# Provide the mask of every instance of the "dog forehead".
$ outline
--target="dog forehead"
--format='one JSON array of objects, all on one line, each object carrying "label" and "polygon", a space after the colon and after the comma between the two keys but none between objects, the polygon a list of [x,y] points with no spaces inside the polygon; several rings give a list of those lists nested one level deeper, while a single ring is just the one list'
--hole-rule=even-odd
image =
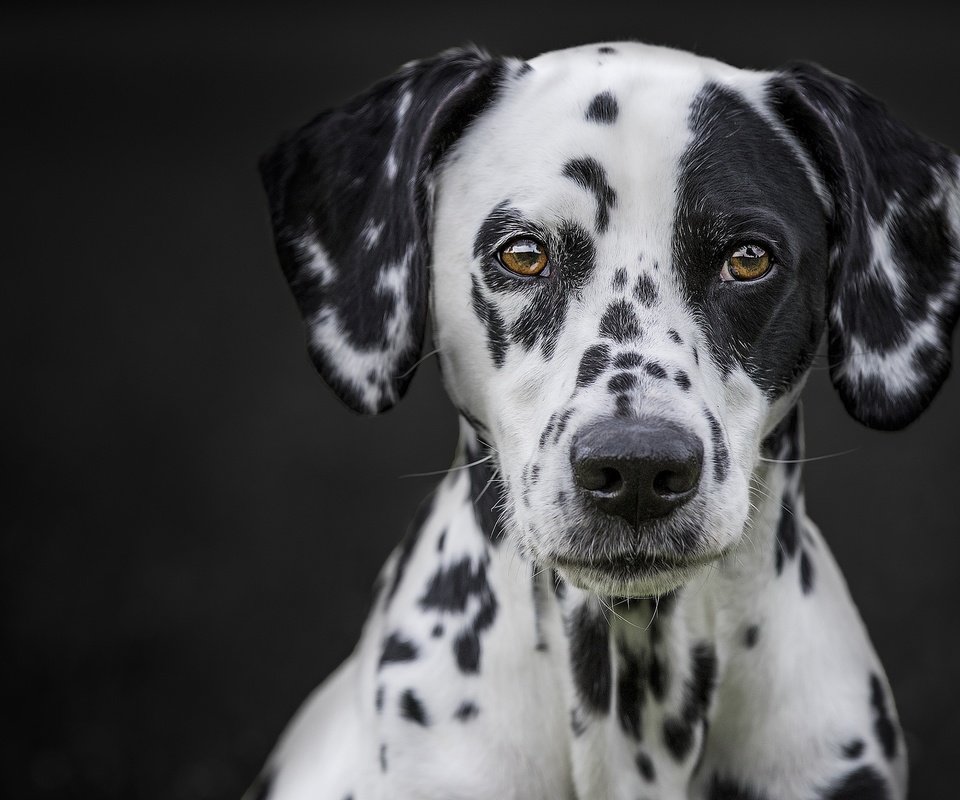
[{"label": "dog forehead", "polygon": [[760,88],[765,74],[732,67],[721,62],[673,49],[627,42],[585,46],[546,53],[527,62],[528,66],[506,83],[496,103],[473,122],[456,153],[453,179],[465,203],[495,204],[508,197],[514,202],[540,208],[559,189],[572,193],[577,188],[563,168],[574,160],[588,158],[600,164],[613,183],[622,210],[637,202],[641,216],[651,199],[664,211],[679,174],[679,163],[693,136],[691,109],[706,87],[719,85],[732,89],[753,105],[760,103]]}]

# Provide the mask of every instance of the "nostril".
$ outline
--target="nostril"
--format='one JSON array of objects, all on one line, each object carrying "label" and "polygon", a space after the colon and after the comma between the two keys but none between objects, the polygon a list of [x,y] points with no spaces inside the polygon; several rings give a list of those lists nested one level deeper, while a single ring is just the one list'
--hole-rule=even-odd
[{"label": "nostril", "polygon": [[623,477],[617,469],[609,466],[591,465],[579,470],[578,481],[581,487],[587,491],[605,494],[611,494],[617,492],[623,485]]},{"label": "nostril", "polygon": [[656,475],[653,482],[653,489],[659,495],[664,497],[683,494],[689,491],[692,487],[694,482],[690,479],[690,475],[665,469]]},{"label": "nostril", "polygon": [[598,486],[595,490],[604,493],[610,494],[615,493],[621,489],[623,485],[623,478],[620,472],[613,468],[609,467],[601,470],[603,481],[602,485]]}]

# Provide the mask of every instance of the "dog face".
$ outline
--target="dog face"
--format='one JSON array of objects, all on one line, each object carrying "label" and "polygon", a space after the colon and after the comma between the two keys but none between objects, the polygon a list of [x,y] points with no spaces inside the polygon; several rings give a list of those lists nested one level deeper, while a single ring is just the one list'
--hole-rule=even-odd
[{"label": "dog face", "polygon": [[309,325],[311,353],[326,378],[356,410],[380,411],[402,393],[417,358],[429,305],[447,392],[494,454],[501,481],[506,531],[525,555],[559,570],[576,584],[609,595],[652,595],[673,589],[738,543],[749,515],[750,484],[762,443],[795,401],[825,326],[829,325],[833,378],[851,414],[876,427],[902,427],[925,407],[946,375],[959,279],[957,161],[948,151],[907,130],[854,86],[810,66],[769,73],[748,72],[664,48],[617,44],[550,53],[525,64],[462,51],[412,65],[341,110],[326,113],[283,143],[263,162],[280,257]]}]

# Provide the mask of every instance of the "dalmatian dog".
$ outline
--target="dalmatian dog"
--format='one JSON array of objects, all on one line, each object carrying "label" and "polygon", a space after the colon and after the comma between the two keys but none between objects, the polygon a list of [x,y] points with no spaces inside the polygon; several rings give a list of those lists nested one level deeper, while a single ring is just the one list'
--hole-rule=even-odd
[{"label": "dalmatian dog", "polygon": [[613,800],[891,800],[906,796],[907,756],[888,682],[825,540],[806,514],[801,485],[802,429],[798,397],[824,332],[828,339],[832,380],[851,415],[873,428],[900,429],[925,410],[947,375],[960,291],[960,162],[950,151],[910,130],[854,84],[807,63],[767,72],[747,71],[674,50],[615,42],[549,53],[525,62],[463,48],[410,64],[340,108],[325,112],[281,141],[262,161],[279,259],[306,323],[310,354],[327,383],[356,412],[381,413],[402,397],[418,362],[429,317],[447,392],[462,417],[458,456],[379,575],[371,613],[354,654],[307,700],[247,796],[259,800],[407,798],[609,798]]}]

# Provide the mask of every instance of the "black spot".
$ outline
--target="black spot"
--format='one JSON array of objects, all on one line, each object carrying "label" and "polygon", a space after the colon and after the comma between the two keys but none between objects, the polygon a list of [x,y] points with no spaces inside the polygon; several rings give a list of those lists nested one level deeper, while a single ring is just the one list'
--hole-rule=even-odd
[{"label": "black spot", "polygon": [[663,366],[656,362],[647,362],[644,367],[647,374],[657,379],[663,379],[667,377],[667,373]]},{"label": "black spot", "polygon": [[575,737],[579,737],[586,731],[587,723],[579,708],[573,708],[570,713],[570,722],[571,730]]},{"label": "black spot", "polygon": [[599,335],[623,343],[636,338],[640,335],[640,327],[635,311],[629,303],[621,300],[611,303],[606,309],[599,326]]},{"label": "black spot", "polygon": [[442,552],[444,548],[446,535],[446,530],[443,530],[438,538],[437,545],[437,551]]},{"label": "black spot", "polygon": [[627,369],[637,367],[643,365],[643,358],[636,352],[629,351],[620,354],[613,360],[613,366],[620,369]]},{"label": "black spot", "polygon": [[638,276],[634,288],[634,295],[639,302],[647,307],[651,306],[657,301],[659,294],[656,286],[650,277],[645,273]]},{"label": "black spot", "polygon": [[877,674],[870,674],[870,701],[874,714],[874,731],[877,739],[887,760],[891,760],[896,756],[897,748],[897,733],[896,726],[888,712],[886,697],[882,681]]},{"label": "black spot", "polygon": [[756,644],[759,638],[759,625],[750,625],[746,630],[744,634],[744,646],[748,648],[753,648]]},{"label": "black spot", "polygon": [[436,624],[431,631],[431,636],[434,638],[439,638],[443,635],[444,631],[444,627],[440,624]]},{"label": "black spot", "polygon": [[888,785],[884,779],[873,767],[864,766],[846,775],[824,793],[823,800],[890,800],[891,796]]},{"label": "black spot", "polygon": [[617,708],[619,724],[624,732],[639,741],[642,736],[642,716],[645,694],[646,670],[641,656],[631,651],[621,643],[617,644],[620,658],[617,683]]},{"label": "black spot", "polygon": [[534,70],[533,69],[532,65],[527,62],[523,62],[517,70],[515,74],[516,77],[521,77]]},{"label": "black spot", "polygon": [[543,583],[545,579],[545,574],[542,568],[536,563],[531,563],[531,588],[534,612],[535,650],[543,652],[547,651],[548,647],[542,631],[542,617],[546,604],[546,589]]},{"label": "black spot", "polygon": [[653,762],[647,753],[641,751],[636,754],[635,762],[639,772],[646,782],[655,782],[655,770]]},{"label": "black spot", "polygon": [[597,202],[597,206],[595,226],[599,233],[603,233],[608,227],[610,210],[616,205],[616,194],[607,181],[606,173],[602,165],[596,160],[590,157],[584,157],[568,161],[564,166],[563,174],[594,194]]},{"label": "black spot", "polygon": [[565,492],[561,490],[557,493],[556,504],[561,507],[565,505],[566,497]]},{"label": "black spot", "polygon": [[675,344],[682,345],[683,341],[679,333],[675,329],[671,329],[667,332],[669,337]]},{"label": "black spot", "polygon": [[714,775],[707,800],[767,800],[767,795],[757,789],[742,784],[732,779],[722,778],[718,775]]},{"label": "black spot", "polygon": [[429,720],[425,709],[421,701],[412,689],[407,689],[402,694],[400,698],[400,713],[401,717],[415,723],[425,727],[429,725]]},{"label": "black spot", "polygon": [[[825,318],[829,227],[815,192],[811,192],[804,166],[785,137],[734,89],[708,84],[693,103],[688,124],[692,131],[691,144],[681,160],[673,251],[675,270],[685,285],[685,292],[702,321],[714,358],[724,375],[740,364],[768,397],[775,397],[795,386],[799,375],[807,368],[823,330]],[[717,252],[730,237],[747,229],[769,231],[780,245],[779,260],[790,267],[778,273],[777,280],[748,283],[720,282]],[[732,141],[727,132],[735,130]]]},{"label": "black spot", "polygon": [[619,268],[615,271],[612,282],[612,285],[615,290],[622,290],[626,284],[627,280],[627,271],[623,268]]},{"label": "black spot", "polygon": [[635,386],[638,381],[637,377],[634,373],[626,372],[621,372],[613,375],[609,380],[607,386],[608,390],[612,393],[622,393],[627,392]]},{"label": "black spot", "polygon": [[386,773],[388,768],[387,759],[387,748],[386,744],[381,744],[379,752],[379,759],[380,767],[382,772]]},{"label": "black spot", "polygon": [[471,275],[472,289],[472,305],[475,313],[486,328],[488,348],[495,367],[499,368],[503,366],[506,358],[507,347],[505,322],[497,309],[483,297],[478,280],[475,275]]},{"label": "black spot", "polygon": [[806,550],[801,550],[800,561],[800,581],[803,594],[808,594],[812,591],[814,583],[814,570],[812,561]]},{"label": "black spot", "polygon": [[381,656],[379,661],[378,670],[388,664],[415,660],[418,655],[418,649],[414,643],[405,639],[397,632],[393,632],[388,637],[383,644]]},{"label": "black spot", "polygon": [[614,54],[617,52],[616,49],[610,46],[602,46],[598,48],[598,53],[603,54]]},{"label": "black spot", "polygon": [[387,605],[391,602],[402,580],[408,562],[418,541],[425,524],[432,513],[435,495],[431,494],[421,502],[418,508],[405,536],[398,547],[398,554],[392,580],[386,598]]},{"label": "black spot", "polygon": [[678,370],[674,376],[674,380],[677,386],[686,392],[690,389],[691,383],[690,379],[687,373],[682,370]]},{"label": "black spot", "polygon": [[729,466],[729,453],[727,449],[719,422],[709,410],[705,410],[711,432],[713,447],[714,479],[719,483],[725,480]]},{"label": "black spot", "polygon": [[607,368],[609,361],[610,349],[605,343],[591,346],[585,350],[580,362],[576,384],[579,387],[590,385]]},{"label": "black spot", "polygon": [[785,558],[794,558],[798,545],[798,538],[794,504],[789,494],[785,494],[782,500],[782,504],[777,531],[776,563],[777,575],[781,574]]},{"label": "black spot", "polygon": [[479,709],[472,701],[463,701],[459,706],[454,713],[455,718],[462,722],[466,722],[476,717],[479,713]]},{"label": "black spot", "polygon": [[453,647],[458,666],[461,671],[467,673],[475,673],[479,671],[480,653],[480,644],[478,634],[471,628],[467,628],[459,633],[455,639]]},{"label": "black spot", "polygon": [[844,758],[854,760],[862,756],[865,750],[865,742],[861,739],[855,739],[843,745],[842,750]]},{"label": "black spot", "polygon": [[663,730],[664,744],[677,761],[682,761],[688,756],[693,743],[694,726],[703,722],[711,699],[716,677],[717,663],[713,648],[705,643],[699,643],[691,650],[691,672],[684,685],[683,703],[678,716],[667,717],[664,721]]},{"label": "black spot", "polygon": [[605,91],[596,95],[592,100],[586,112],[585,116],[587,120],[603,124],[611,124],[615,122],[618,116],[619,110],[618,104],[614,95],[610,91]]},{"label": "black spot", "polygon": [[592,610],[588,603],[583,603],[574,610],[568,619],[567,626],[570,643],[569,650],[575,687],[582,703],[590,710],[599,714],[608,714],[611,703],[611,666],[609,646],[609,629],[603,617]]},{"label": "black spot", "polygon": [[264,771],[255,778],[247,793],[252,800],[268,800],[273,783],[274,777],[271,772]]},{"label": "black spot", "polygon": [[555,442],[559,440],[563,433],[574,411],[572,408],[568,408],[560,415],[555,428],[555,434],[554,438]]},{"label": "black spot", "polygon": [[382,711],[384,700],[384,691],[385,691],[383,686],[378,686],[375,696],[375,708],[378,713]]},{"label": "black spot", "polygon": [[431,578],[424,594],[419,601],[421,608],[459,614],[464,613],[471,598],[476,598],[480,605],[474,617],[455,638],[452,646],[458,666],[463,672],[472,673],[479,671],[481,651],[479,635],[492,625],[497,611],[497,602],[487,578],[485,565],[482,560],[473,565],[469,556],[447,567],[440,567]]},{"label": "black spot", "polygon": [[632,416],[634,412],[632,398],[626,394],[617,395],[616,402],[616,409],[615,413],[617,417],[628,418]]},{"label": "black spot", "polygon": [[651,657],[649,672],[649,684],[654,697],[658,702],[662,702],[666,695],[669,685],[670,672],[668,663],[663,661],[655,651]]}]

